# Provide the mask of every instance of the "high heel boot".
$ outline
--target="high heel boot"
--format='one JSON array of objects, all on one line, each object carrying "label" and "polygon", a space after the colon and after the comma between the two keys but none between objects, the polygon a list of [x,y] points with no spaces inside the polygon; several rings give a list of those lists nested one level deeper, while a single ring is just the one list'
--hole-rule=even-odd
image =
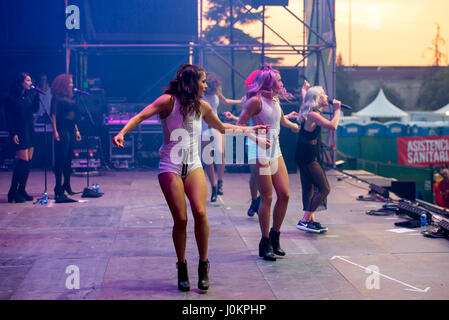
[{"label": "high heel boot", "polygon": [[198,269],[198,289],[204,291],[208,290],[209,286],[209,280],[208,273],[210,268],[210,264],[208,260],[204,261],[204,262],[200,260],[199,262]]},{"label": "high heel boot", "polygon": [[190,290],[190,286],[188,276],[187,263],[186,261],[184,262],[177,262],[176,265],[178,272],[178,289],[182,291],[188,291]]},{"label": "high heel boot", "polygon": [[259,256],[264,258],[264,260],[272,261],[276,261],[276,258],[273,252],[273,250],[272,246],[270,242],[270,238],[266,238],[262,237],[260,242],[259,245]]},{"label": "high heel boot", "polygon": [[280,246],[280,232],[276,232],[272,227],[269,234],[271,245],[272,245],[274,254],[281,256],[285,256],[286,253],[285,252]]}]

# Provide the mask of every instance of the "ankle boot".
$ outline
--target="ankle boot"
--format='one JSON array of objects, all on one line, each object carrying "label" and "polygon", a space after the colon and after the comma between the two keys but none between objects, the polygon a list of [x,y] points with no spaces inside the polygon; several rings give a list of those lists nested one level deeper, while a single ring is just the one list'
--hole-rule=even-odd
[{"label": "ankle boot", "polygon": [[260,242],[259,245],[259,256],[264,258],[264,260],[272,261],[276,261],[276,258],[273,252],[273,249],[270,242],[270,238],[266,238],[262,237]]},{"label": "ankle boot", "polygon": [[217,198],[217,188],[218,187],[214,186],[212,188],[211,200],[209,201],[213,202],[216,202]]},{"label": "ankle boot", "polygon": [[209,286],[209,282],[208,273],[210,268],[210,264],[208,260],[204,261],[204,262],[200,260],[199,262],[198,269],[198,289],[205,291],[208,290]]},{"label": "ankle boot", "polygon": [[182,291],[188,291],[190,290],[190,286],[188,276],[187,266],[187,262],[185,261],[184,263],[178,262],[177,261],[176,265],[178,272],[178,289]]},{"label": "ankle boot", "polygon": [[32,201],[33,197],[28,194],[25,190],[29,174],[30,168],[30,161],[26,161],[22,160],[22,171],[19,179],[18,190],[18,194],[26,201]]},{"label": "ankle boot", "polygon": [[64,193],[64,189],[60,186],[56,186],[54,190],[55,194],[55,203],[67,203],[78,202],[78,201],[67,197]]},{"label": "ankle boot", "polygon": [[275,254],[281,256],[285,256],[285,254],[286,254],[284,250],[280,248],[280,239],[279,241],[280,236],[280,232],[276,232],[273,228],[271,228],[269,236],[270,236],[270,241],[273,248],[274,255]]},{"label": "ankle boot", "polygon": [[217,194],[219,195],[223,195],[223,182],[222,180],[218,180],[217,183]]}]

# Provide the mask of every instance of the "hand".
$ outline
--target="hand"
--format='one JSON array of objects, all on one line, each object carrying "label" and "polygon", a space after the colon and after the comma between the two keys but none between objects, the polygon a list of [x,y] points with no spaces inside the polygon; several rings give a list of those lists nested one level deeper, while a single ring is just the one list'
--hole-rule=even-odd
[{"label": "hand", "polygon": [[13,142],[18,145],[19,144],[19,140],[18,135],[14,135],[13,138]]},{"label": "hand", "polygon": [[310,85],[307,80],[304,80],[304,81],[301,91],[303,100],[304,100],[306,93],[310,87]]},{"label": "hand", "polygon": [[260,147],[264,148],[265,150],[271,147],[271,140],[270,140],[266,138],[260,137],[256,137],[256,142],[259,146]]},{"label": "hand", "polygon": [[82,138],[79,131],[77,131],[76,134],[76,141],[81,141],[82,139]]},{"label": "hand", "polygon": [[298,124],[294,124],[296,125],[292,128],[291,129],[294,133],[298,133],[300,129]]},{"label": "hand", "polygon": [[56,141],[60,141],[60,139],[59,135],[57,131],[54,131],[54,137]]},{"label": "hand", "polygon": [[253,130],[259,135],[265,135],[268,130],[270,129],[270,125],[255,125],[257,126],[253,126],[252,129]]},{"label": "hand", "polygon": [[227,118],[225,119],[232,120],[233,118],[233,114],[231,112],[227,111],[228,112],[224,112],[223,115]]},{"label": "hand", "polygon": [[113,141],[114,145],[115,145],[121,148],[124,148],[124,136],[120,133],[118,133],[113,139]]},{"label": "hand", "polygon": [[298,116],[298,112],[294,111],[290,112],[289,114],[285,115],[286,118],[290,120],[291,119],[296,119]]},{"label": "hand", "polygon": [[335,110],[340,110],[341,108],[341,101],[334,99],[333,101],[333,105]]}]

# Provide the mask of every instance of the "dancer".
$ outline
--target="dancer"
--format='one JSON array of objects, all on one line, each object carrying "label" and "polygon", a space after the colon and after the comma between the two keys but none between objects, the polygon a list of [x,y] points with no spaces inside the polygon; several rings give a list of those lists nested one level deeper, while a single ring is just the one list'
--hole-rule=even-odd
[{"label": "dancer", "polygon": [[[276,70],[272,69],[268,64],[264,64],[247,91],[246,97],[247,99],[237,124],[243,124],[252,119],[254,124],[264,124],[270,126],[270,137],[273,137],[273,143],[268,153],[264,152],[253,143],[249,143],[248,161],[253,174],[261,196],[261,203],[258,211],[259,221],[262,236],[259,246],[259,256],[266,260],[275,261],[276,255],[284,256],[285,252],[281,249],[279,240],[280,234],[280,229],[286,213],[289,197],[289,186],[287,169],[280,149],[279,140],[280,124],[296,132],[300,129],[298,125],[286,119],[280,106],[278,97],[287,97],[288,95],[282,83],[280,73]],[[277,200],[274,207],[273,218],[273,226],[270,231],[270,215],[272,199],[272,190],[273,186],[277,195]]]},{"label": "dancer", "polygon": [[8,129],[16,154],[15,166],[12,177],[10,189],[8,193],[8,203],[22,203],[26,201],[32,201],[33,197],[26,192],[26,186],[30,168],[30,163],[32,159],[34,151],[34,131],[33,114],[37,112],[39,108],[39,98],[37,92],[31,92],[32,81],[29,74],[22,72],[16,79],[11,87],[9,95],[6,100],[5,113]]},{"label": "dancer", "polygon": [[[301,125],[301,129],[298,136],[297,146],[295,155],[300,174],[302,189],[302,196],[304,215],[298,223],[296,227],[301,230],[318,233],[325,232],[328,228],[322,226],[315,218],[314,212],[330,192],[330,187],[326,177],[325,173],[318,160],[319,156],[319,140],[322,127],[333,131],[337,130],[338,124],[340,118],[341,102],[334,99],[333,104],[335,110],[332,120],[329,121],[320,114],[324,107],[328,106],[328,97],[321,86],[316,86],[309,89],[310,85],[305,81],[302,89],[303,97],[303,102],[298,115],[298,121]],[[318,192],[314,193],[314,187],[318,187]]]},{"label": "dancer", "polygon": [[[249,184],[251,199],[251,203],[249,208],[246,214],[251,217],[255,215],[258,211],[260,204],[261,198],[258,194],[257,184],[256,184],[254,176],[251,170]],[[255,70],[249,75],[245,81],[245,87],[247,91],[250,85],[252,84],[255,78],[260,71],[261,70]],[[227,119],[232,121],[237,122],[239,118],[228,111],[223,113],[223,114]],[[288,119],[297,119],[297,112],[293,111],[284,116]],[[246,95],[242,100],[243,103],[246,102]],[[252,125],[252,121],[250,118],[250,125]],[[248,145],[248,140],[246,140],[246,145]]]},{"label": "dancer", "polygon": [[[123,149],[124,135],[132,130],[144,120],[156,114],[160,115],[164,136],[164,142],[159,151],[160,156],[159,173],[158,177],[160,186],[170,209],[174,222],[172,233],[173,240],[177,256],[178,282],[178,288],[183,291],[188,291],[190,287],[185,256],[186,243],[187,211],[185,194],[189,199],[195,223],[195,236],[199,253],[198,278],[198,289],[203,290],[209,289],[209,279],[208,274],[210,265],[207,257],[209,232],[209,226],[206,213],[207,183],[198,153],[198,141],[201,128],[201,118],[202,116],[208,125],[223,134],[226,129],[233,130],[242,130],[252,138],[259,139],[259,142],[269,146],[269,141],[262,138],[256,138],[250,134],[253,129],[266,128],[266,126],[248,127],[243,127],[222,123],[215,114],[209,104],[201,100],[207,87],[205,71],[200,67],[184,63],[179,69],[176,76],[165,90],[164,94],[130,120],[114,138],[113,143]],[[181,137],[181,142],[177,141]],[[182,156],[178,153],[182,152]]]},{"label": "dancer", "polygon": [[[67,197],[64,192],[66,192],[70,195],[74,194],[71,188],[70,180],[72,171],[71,164],[75,140],[80,142],[82,138],[78,129],[77,123],[79,112],[78,107],[73,98],[73,80],[71,74],[60,74],[52,81],[51,90],[53,95],[51,103],[51,113],[55,143],[55,186],[54,190],[56,203],[78,202],[78,201]],[[62,184],[62,174],[64,177],[64,184]]]},{"label": "dancer", "polygon": [[[204,163],[205,169],[211,185],[211,202],[215,202],[217,198],[217,195],[223,195],[223,180],[225,165],[225,136],[216,130],[209,127],[203,119],[202,128],[202,153],[204,148],[210,144],[210,138],[213,137],[213,146],[214,154],[212,163]],[[222,93],[222,82],[219,76],[212,72],[208,72],[206,75],[207,87],[206,91],[202,100],[206,102],[211,106],[214,113],[217,114],[217,110],[220,103],[229,106],[241,103],[241,100],[234,100],[225,98]],[[215,179],[215,175],[214,162],[217,166],[218,181]]]}]

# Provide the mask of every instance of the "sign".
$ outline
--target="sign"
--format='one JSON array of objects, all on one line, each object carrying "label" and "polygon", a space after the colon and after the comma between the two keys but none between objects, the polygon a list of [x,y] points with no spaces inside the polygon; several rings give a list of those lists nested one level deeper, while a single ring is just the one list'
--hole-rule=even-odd
[{"label": "sign", "polygon": [[416,136],[418,137],[397,137],[398,164],[419,167],[427,167],[431,164],[439,167],[445,163],[449,163],[449,136],[428,136],[422,137]]}]

